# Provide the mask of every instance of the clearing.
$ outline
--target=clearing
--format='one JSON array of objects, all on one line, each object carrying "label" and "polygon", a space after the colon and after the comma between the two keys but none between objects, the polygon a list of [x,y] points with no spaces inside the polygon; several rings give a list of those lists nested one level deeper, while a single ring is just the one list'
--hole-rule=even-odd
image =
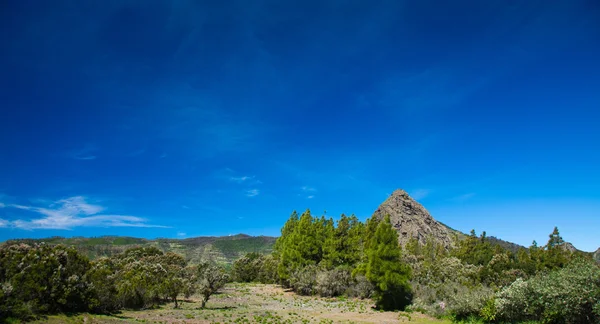
[{"label": "clearing", "polygon": [[391,312],[380,312],[372,309],[373,304],[370,300],[350,299],[342,297],[336,298],[327,298],[303,296],[299,296],[276,285],[231,283],[227,285],[220,293],[212,296],[204,310],[200,308],[199,298],[193,297],[180,303],[180,308],[174,310],[172,302],[155,309],[138,311],[126,311],[110,316],[85,314],[50,316],[37,323],[113,323],[134,322],[157,323],[335,323],[404,323],[427,324],[446,324],[451,322],[435,319],[419,313]]}]

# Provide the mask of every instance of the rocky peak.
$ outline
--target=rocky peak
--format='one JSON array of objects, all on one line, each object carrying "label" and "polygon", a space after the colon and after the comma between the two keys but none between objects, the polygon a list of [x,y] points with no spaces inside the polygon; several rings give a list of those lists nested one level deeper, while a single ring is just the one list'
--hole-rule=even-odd
[{"label": "rocky peak", "polygon": [[573,244],[569,242],[566,242],[562,244],[563,249],[564,249],[569,252],[573,252],[571,253],[578,251],[578,250]]},{"label": "rocky peak", "polygon": [[600,262],[600,248],[598,248],[593,254],[594,259],[599,262]]},{"label": "rocky peak", "polygon": [[378,219],[382,219],[389,214],[391,223],[398,233],[399,237],[399,244],[404,245],[413,237],[418,239],[419,243],[424,244],[430,235],[437,242],[444,246],[448,247],[453,245],[452,232],[448,227],[436,221],[422,205],[409,196],[406,191],[400,189],[393,192],[390,197],[383,202],[372,215]]}]

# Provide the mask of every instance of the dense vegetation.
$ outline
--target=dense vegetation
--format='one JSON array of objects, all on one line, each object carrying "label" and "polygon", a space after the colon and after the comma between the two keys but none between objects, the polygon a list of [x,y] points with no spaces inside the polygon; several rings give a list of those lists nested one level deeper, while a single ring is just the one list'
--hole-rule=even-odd
[{"label": "dense vegetation", "polygon": [[353,216],[342,215],[336,224],[330,219],[312,217],[308,210],[300,217],[294,212],[284,226],[271,256],[250,255],[237,261],[232,268],[239,273],[235,277],[242,281],[278,282],[300,294],[331,296],[342,295],[373,298],[380,309],[404,309],[421,311],[435,316],[489,322],[539,321],[545,323],[600,323],[600,268],[588,254],[570,251],[556,227],[545,245],[540,246],[535,242],[528,248],[498,243],[497,239],[487,237],[485,232],[478,236],[473,230],[468,236],[457,236],[455,246],[447,249],[430,237],[423,246],[414,238],[402,249],[398,246],[397,237],[387,218],[382,221],[373,218],[362,224]]},{"label": "dense vegetation", "polygon": [[228,277],[222,268],[211,264],[202,264],[198,266],[187,266],[185,259],[180,255],[173,253],[164,253],[156,248],[134,248],[110,258],[101,258],[92,262],[73,248],[59,245],[13,243],[3,245],[0,250],[0,321],[11,317],[26,320],[45,314],[79,312],[109,313],[124,308],[136,309],[149,308],[167,301],[174,302],[176,308],[180,296],[189,296],[198,291],[203,297],[203,307],[209,297],[225,284]]},{"label": "dense vegetation", "polygon": [[[300,215],[294,212],[283,227],[272,252],[251,251],[263,245],[242,247],[240,242],[221,243],[236,251],[250,252],[236,260],[228,271],[214,263],[189,264],[190,259],[179,254],[145,246],[126,249],[120,253],[90,261],[87,256],[72,247],[31,242],[8,242],[0,246],[0,322],[10,317],[27,320],[45,314],[79,312],[108,313],[124,308],[131,309],[152,308],[161,303],[172,302],[176,308],[180,298],[198,294],[202,308],[227,281],[273,283],[280,284],[302,295],[337,296],[373,298],[377,309],[419,311],[440,317],[485,322],[506,322],[537,321],[545,323],[600,323],[600,267],[589,255],[569,250],[556,227],[545,245],[539,246],[535,241],[529,248],[501,245],[483,234],[477,235],[474,230],[468,236],[457,236],[453,248],[444,247],[430,237],[423,246],[415,238],[403,247],[399,246],[397,233],[392,227],[388,217],[381,220],[372,218],[363,223],[354,216],[342,215],[337,221],[323,217],[313,217],[309,210]],[[132,240],[120,240],[126,244]]]}]

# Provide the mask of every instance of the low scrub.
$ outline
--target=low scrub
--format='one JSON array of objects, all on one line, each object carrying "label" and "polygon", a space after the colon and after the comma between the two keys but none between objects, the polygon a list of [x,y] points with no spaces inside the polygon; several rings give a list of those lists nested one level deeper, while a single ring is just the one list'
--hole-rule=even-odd
[{"label": "low scrub", "polygon": [[526,281],[519,279],[509,286],[498,292],[495,299],[496,319],[510,321],[538,320],[548,323],[600,323],[600,268],[595,264],[587,260],[576,260],[562,269],[545,274],[540,274]]}]

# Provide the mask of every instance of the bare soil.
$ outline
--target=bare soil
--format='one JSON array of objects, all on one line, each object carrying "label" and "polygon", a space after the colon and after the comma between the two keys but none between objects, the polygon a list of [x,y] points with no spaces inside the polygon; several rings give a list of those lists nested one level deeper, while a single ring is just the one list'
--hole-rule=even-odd
[{"label": "bare soil", "polygon": [[381,312],[373,309],[372,300],[367,300],[340,298],[325,298],[305,296],[299,296],[276,285],[250,284],[229,284],[218,294],[212,296],[205,309],[201,309],[199,297],[194,297],[180,302],[179,308],[174,309],[172,302],[156,309],[136,311],[126,311],[110,316],[95,315],[87,314],[51,316],[39,321],[39,323],[119,323],[129,322],[162,323],[291,323],[395,323],[438,324],[450,322],[435,319],[419,313],[391,312]]}]

